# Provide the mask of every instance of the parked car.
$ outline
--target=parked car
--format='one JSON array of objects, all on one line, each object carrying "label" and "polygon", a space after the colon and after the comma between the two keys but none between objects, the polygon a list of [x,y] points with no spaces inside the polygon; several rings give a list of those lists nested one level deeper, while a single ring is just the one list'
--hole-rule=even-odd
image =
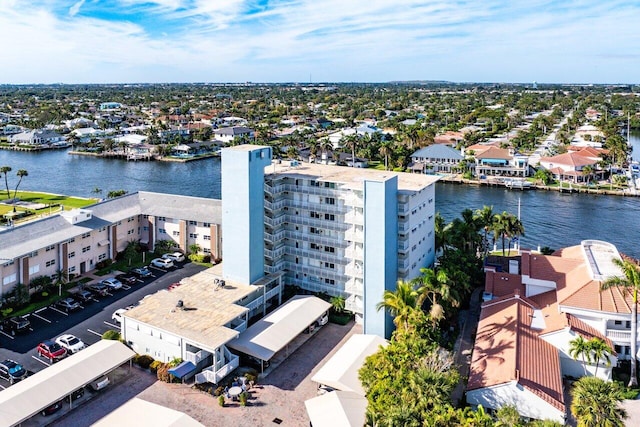
[{"label": "parked car", "polygon": [[316,320],[316,323],[318,327],[326,325],[328,322],[328,313],[324,313],[321,317]]},{"label": "parked car", "polygon": [[89,387],[94,391],[98,391],[103,389],[108,386],[110,382],[108,377],[107,376],[103,376],[89,383]]},{"label": "parked car", "polygon": [[[257,358],[243,353],[240,357],[240,362],[241,366],[245,366],[254,368],[260,371],[261,367],[261,361]],[[262,361],[262,368],[267,369],[270,365],[270,361]]]},{"label": "parked car", "polygon": [[150,277],[152,276],[152,272],[145,266],[141,267],[140,267],[132,269],[131,272],[133,274],[139,278],[145,278]]},{"label": "parked car", "polygon": [[133,285],[137,283],[137,278],[132,274],[120,274],[115,276],[115,279],[119,280],[122,283],[129,286]]},{"label": "parked car", "polygon": [[53,414],[60,410],[62,407],[62,403],[63,402],[59,401],[55,403],[46,408],[42,411],[42,415],[44,416],[48,416]]},{"label": "parked car", "polygon": [[169,259],[175,262],[184,262],[185,260],[185,256],[180,252],[174,252],[172,253],[166,253],[162,255],[163,260],[164,259]]},{"label": "parked car", "polygon": [[105,285],[111,290],[117,290],[121,289],[123,285],[122,284],[118,279],[114,278],[108,278],[101,281],[101,283]]},{"label": "parked car", "polygon": [[57,301],[55,304],[55,308],[56,307],[67,312],[77,310],[81,308],[80,304],[77,301],[70,297]]},{"label": "parked car", "polygon": [[109,295],[109,289],[104,283],[100,282],[101,283],[90,284],[87,288],[95,294],[93,295],[100,296],[105,296]]},{"label": "parked car", "polygon": [[67,352],[72,354],[77,352],[87,347],[84,342],[75,336],[70,334],[66,334],[56,338],[55,342],[67,350]]},{"label": "parked car", "polygon": [[80,290],[80,291],[73,293],[73,297],[78,301],[80,301],[84,303],[86,303],[94,301],[94,295],[91,291],[87,290]]},{"label": "parked car", "polygon": [[23,317],[13,317],[3,321],[0,325],[0,329],[6,333],[13,335],[30,332],[31,328],[30,327],[31,325],[29,320]]},{"label": "parked car", "polygon": [[150,264],[155,267],[164,269],[168,269],[174,267],[174,262],[170,259],[158,258],[151,260]]},{"label": "parked car", "polygon": [[48,358],[52,362],[59,360],[67,356],[67,350],[54,341],[48,340],[41,343],[37,345],[37,353],[42,357]]},{"label": "parked car", "polygon": [[113,320],[119,324],[123,323],[122,322],[122,314],[126,312],[129,309],[125,308],[120,308],[122,309],[117,309],[112,315],[112,320]]},{"label": "parked car", "polygon": [[22,365],[11,359],[7,359],[0,363],[0,377],[10,382],[11,384],[27,377],[27,372]]},{"label": "parked car", "polygon": [[79,388],[66,397],[66,399],[65,399],[67,403],[70,403],[83,397],[84,395],[84,388]]}]

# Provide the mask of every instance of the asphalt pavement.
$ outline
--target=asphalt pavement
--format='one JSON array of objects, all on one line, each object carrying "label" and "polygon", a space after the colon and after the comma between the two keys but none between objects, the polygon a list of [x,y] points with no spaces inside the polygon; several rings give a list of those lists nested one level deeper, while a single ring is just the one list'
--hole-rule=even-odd
[{"label": "asphalt pavement", "polygon": [[[48,339],[52,340],[64,334],[72,334],[81,339],[86,345],[90,345],[100,340],[103,333],[111,329],[119,330],[119,325],[111,319],[115,310],[135,304],[145,296],[167,288],[170,284],[200,272],[207,267],[186,263],[168,271],[151,267],[154,277],[142,280],[126,289],[115,291],[110,295],[89,303],[83,303],[83,309],[67,313],[54,307],[46,307],[28,315],[32,331],[26,334],[13,336],[0,331],[0,360],[12,359],[23,365],[29,372],[37,372],[49,366],[49,361],[38,356],[35,349],[38,343]],[[0,378],[0,390],[9,386],[9,382]]]}]

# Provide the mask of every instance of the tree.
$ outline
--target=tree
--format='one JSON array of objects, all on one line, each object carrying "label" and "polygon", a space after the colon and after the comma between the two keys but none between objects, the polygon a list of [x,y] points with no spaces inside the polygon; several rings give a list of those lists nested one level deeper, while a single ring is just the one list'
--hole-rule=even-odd
[{"label": "tree", "polygon": [[612,350],[606,342],[598,337],[595,337],[589,340],[589,347],[591,354],[591,360],[596,363],[596,367],[594,375],[597,377],[597,372],[600,365],[600,362],[604,360],[604,365],[607,367],[611,365],[611,361],[610,357]]},{"label": "tree", "polygon": [[[505,256],[505,238],[513,239],[512,238],[524,235],[524,227],[518,218],[507,212],[502,212],[501,214],[497,214],[494,221],[493,226],[494,237],[500,236],[502,241],[502,248],[503,256]],[[509,242],[509,255],[511,246]]]},{"label": "tree", "polygon": [[388,311],[394,318],[394,324],[399,328],[409,329],[409,318],[412,311],[416,309],[417,303],[417,294],[410,282],[399,280],[396,287],[396,291],[385,290],[383,296],[383,301],[379,302],[376,306],[377,311],[384,309]]},{"label": "tree", "polygon": [[330,299],[330,302],[333,308],[336,313],[341,313],[344,311],[345,307],[345,298],[342,296],[335,296]]},{"label": "tree", "polygon": [[511,405],[501,406],[496,412],[495,415],[496,423],[494,424],[496,427],[501,426],[508,427],[516,427],[523,426],[524,424],[518,411],[516,407]]},{"label": "tree", "polygon": [[356,162],[355,157],[355,150],[360,144],[359,136],[356,134],[352,134],[346,136],[342,138],[341,143],[342,146],[351,150],[351,166],[354,167]]},{"label": "tree", "polygon": [[62,291],[62,287],[68,280],[68,276],[67,271],[66,271],[62,269],[57,269],[54,275],[54,284],[58,286],[59,288],[59,296],[61,296]]},{"label": "tree", "polygon": [[430,318],[433,324],[435,324],[444,317],[444,309],[442,305],[443,301],[449,303],[455,307],[459,305],[458,297],[452,289],[450,285],[450,281],[445,271],[441,269],[437,272],[433,269],[421,268],[421,275],[411,282],[417,287],[416,291],[416,307],[421,309],[426,300],[430,303],[429,312]]},{"label": "tree", "polygon": [[107,193],[107,198],[114,198],[122,196],[127,194],[129,192],[125,190],[112,190]]},{"label": "tree", "polygon": [[631,316],[631,364],[629,387],[638,387],[637,372],[637,363],[636,359],[637,349],[637,328],[638,324],[637,317],[638,291],[640,288],[640,267],[627,259],[624,261],[618,258],[613,258],[612,261],[621,271],[622,275],[610,277],[603,281],[600,287],[601,291],[614,287],[619,288],[625,296],[628,292],[632,295]]},{"label": "tree", "polygon": [[582,175],[586,178],[587,182],[587,186],[589,184],[591,179],[594,172],[594,167],[590,165],[584,165],[582,169]]},{"label": "tree", "polygon": [[385,170],[388,170],[388,163],[389,157],[393,152],[393,141],[383,141],[380,145],[379,149],[380,155],[384,156],[385,164]]},{"label": "tree", "polygon": [[7,199],[10,199],[10,192],[8,184],[8,172],[9,172],[13,169],[9,166],[4,166],[0,167],[0,173],[3,174],[4,174],[5,179],[5,183],[7,194]]},{"label": "tree", "polygon": [[589,341],[584,339],[580,334],[577,337],[569,342],[570,346],[569,351],[570,356],[575,360],[577,360],[579,356],[582,360],[585,377],[587,374],[586,363],[591,361],[591,351]]},{"label": "tree", "polygon": [[624,420],[627,416],[626,412],[620,405],[624,397],[622,390],[618,383],[605,381],[601,379],[593,377],[583,377],[573,384],[571,411],[576,418],[578,427],[624,427]]},{"label": "tree", "polygon": [[484,232],[483,237],[483,251],[486,255],[489,249],[489,245],[487,236],[488,232],[492,229],[493,224],[495,220],[495,215],[493,212],[493,206],[488,206],[484,205],[482,209],[476,210],[475,214],[475,218],[479,226],[482,227]]},{"label": "tree", "polygon": [[553,174],[548,169],[540,168],[538,169],[537,169],[533,177],[537,180],[541,182],[542,184],[547,185],[551,184],[553,181]]},{"label": "tree", "polygon": [[[18,170],[17,175],[19,178],[19,180],[15,188],[14,195],[14,203],[17,197],[17,194],[18,188],[23,178],[23,177],[28,176],[28,171],[23,169],[19,169],[21,170]],[[15,203],[13,209],[14,213],[16,210]]]}]

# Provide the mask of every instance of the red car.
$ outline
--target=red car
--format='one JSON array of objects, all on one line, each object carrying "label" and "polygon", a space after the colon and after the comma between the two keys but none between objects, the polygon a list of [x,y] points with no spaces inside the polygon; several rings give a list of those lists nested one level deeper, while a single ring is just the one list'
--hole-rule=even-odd
[{"label": "red car", "polygon": [[52,362],[59,360],[63,358],[67,355],[67,350],[58,344],[53,341],[48,340],[43,342],[38,345],[36,350],[41,357],[47,358]]}]

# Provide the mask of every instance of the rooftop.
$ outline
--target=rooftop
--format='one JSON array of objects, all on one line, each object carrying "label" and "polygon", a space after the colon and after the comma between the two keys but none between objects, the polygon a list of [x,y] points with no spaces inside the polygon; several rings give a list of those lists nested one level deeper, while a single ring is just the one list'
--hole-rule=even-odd
[{"label": "rooftop", "polygon": [[398,177],[398,190],[418,191],[435,183],[439,178],[438,176],[378,170],[366,168],[359,168],[317,164],[313,163],[295,163],[283,161],[282,163],[273,162],[270,166],[265,167],[265,175],[280,175],[295,178],[306,178],[313,177],[319,181],[333,182],[342,184],[348,188],[362,190],[365,180],[376,181],[384,181],[392,177]]},{"label": "rooftop", "polygon": [[[201,346],[214,349],[228,342],[240,334],[236,331],[224,326],[233,320],[247,312],[247,308],[236,304],[238,301],[256,291],[258,287],[251,285],[245,285],[227,280],[225,286],[217,290],[214,284],[215,279],[222,279],[213,269],[208,269],[189,278],[183,279],[183,284],[171,290],[162,290],[144,299],[139,306],[133,308],[125,313],[123,316],[176,335]],[[178,301],[183,301],[183,308],[177,308]]]}]

